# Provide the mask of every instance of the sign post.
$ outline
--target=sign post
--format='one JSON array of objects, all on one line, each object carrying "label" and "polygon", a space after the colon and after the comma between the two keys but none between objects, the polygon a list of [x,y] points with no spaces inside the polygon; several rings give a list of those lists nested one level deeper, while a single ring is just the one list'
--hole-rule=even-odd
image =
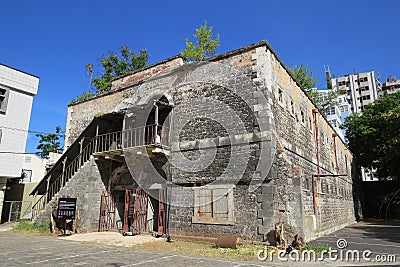
[{"label": "sign post", "polygon": [[69,220],[75,220],[76,210],[76,206],[77,198],[59,198],[58,202],[57,217],[59,219],[64,220],[64,236],[66,233],[66,221]]}]

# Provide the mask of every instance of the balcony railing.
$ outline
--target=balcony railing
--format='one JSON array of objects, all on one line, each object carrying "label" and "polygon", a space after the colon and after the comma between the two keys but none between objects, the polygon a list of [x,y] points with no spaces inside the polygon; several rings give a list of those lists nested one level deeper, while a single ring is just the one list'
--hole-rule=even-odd
[{"label": "balcony railing", "polygon": [[[168,130],[161,125],[153,125],[129,129],[122,131],[114,132],[96,136],[92,139],[68,165],[64,166],[61,174],[51,181],[54,167],[47,176],[49,182],[46,190],[46,194],[41,196],[32,208],[34,218],[36,218],[44,208],[49,201],[59,192],[81,167],[85,163],[89,160],[92,154],[106,152],[122,150],[124,148],[130,148],[151,145],[159,145],[166,146],[168,143]],[[56,164],[63,164],[62,162],[58,162]]]},{"label": "balcony railing", "polygon": [[161,125],[147,125],[147,126],[130,129],[124,130],[122,133],[123,140],[122,145],[123,148],[130,148],[151,145],[159,145],[168,146],[168,135],[169,133],[167,129]]}]

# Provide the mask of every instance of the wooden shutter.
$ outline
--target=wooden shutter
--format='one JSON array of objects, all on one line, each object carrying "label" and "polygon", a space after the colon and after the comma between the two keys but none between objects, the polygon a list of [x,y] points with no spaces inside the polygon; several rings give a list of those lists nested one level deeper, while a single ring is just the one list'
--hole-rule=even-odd
[{"label": "wooden shutter", "polygon": [[208,189],[199,189],[198,199],[199,198],[198,216],[201,218],[211,218],[212,216],[212,190]]},{"label": "wooden shutter", "polygon": [[212,190],[213,208],[213,218],[228,218],[228,189],[224,188],[216,188]]}]

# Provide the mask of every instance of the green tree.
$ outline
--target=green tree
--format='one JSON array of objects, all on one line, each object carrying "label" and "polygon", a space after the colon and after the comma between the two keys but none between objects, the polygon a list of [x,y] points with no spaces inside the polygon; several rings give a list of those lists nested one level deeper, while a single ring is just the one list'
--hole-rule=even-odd
[{"label": "green tree", "polygon": [[196,45],[192,42],[187,39],[185,40],[186,44],[186,49],[182,50],[180,54],[185,61],[203,61],[210,57],[214,56],[216,47],[220,45],[219,33],[218,35],[217,33],[215,39],[212,32],[213,28],[211,25],[208,29],[207,24],[205,20],[204,23],[200,28],[195,30],[197,32],[192,36],[196,39],[197,43]]},{"label": "green tree", "polygon": [[61,134],[61,130],[60,126],[56,126],[55,133],[46,134],[38,133],[35,135],[40,138],[37,148],[40,151],[36,153],[39,157],[44,158],[48,158],[49,153],[52,152],[57,153],[61,153],[63,149],[62,145],[61,147],[60,139],[65,135]]},{"label": "green tree", "polygon": [[358,113],[353,114],[347,117],[343,126],[346,130],[346,136],[349,141],[349,147],[359,162],[361,166],[369,168],[377,168],[377,176],[381,179],[400,179],[400,163],[399,165],[400,152],[400,92],[392,94],[389,94],[381,98],[370,104],[364,109],[362,114]]},{"label": "green tree", "polygon": [[293,76],[294,76],[296,80],[306,92],[314,91],[312,89],[318,81],[318,79],[313,78],[314,71],[310,70],[308,66],[301,64],[300,66],[296,65],[289,69]]},{"label": "green tree", "polygon": [[310,90],[314,93],[308,93],[314,102],[318,109],[320,114],[324,115],[325,116],[329,110],[333,107],[338,105],[338,101],[337,98],[339,95],[339,91],[337,90],[329,90],[326,95],[322,93],[315,89]]},{"label": "green tree", "polygon": [[104,70],[104,71],[100,76],[93,79],[93,83],[95,86],[99,94],[109,91],[111,88],[111,82],[113,78],[144,68],[148,63],[148,59],[150,56],[145,49],[140,50],[139,55],[129,49],[127,46],[123,46],[120,48],[121,56],[114,52],[110,52],[109,56],[104,56],[99,59]]},{"label": "green tree", "polygon": [[291,73],[295,78],[296,80],[305,91],[312,100],[316,106],[319,110],[320,114],[325,116],[327,112],[333,106],[337,105],[337,97],[340,93],[336,90],[330,90],[326,95],[322,96],[316,88],[313,88],[318,81],[318,79],[313,77],[314,71],[310,70],[308,66],[301,64],[300,66],[296,65],[289,69]]}]

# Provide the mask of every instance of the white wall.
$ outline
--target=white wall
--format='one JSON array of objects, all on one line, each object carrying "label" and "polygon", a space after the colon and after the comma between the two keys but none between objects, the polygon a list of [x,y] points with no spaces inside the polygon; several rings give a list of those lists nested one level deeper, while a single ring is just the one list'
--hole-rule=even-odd
[{"label": "white wall", "polygon": [[45,173],[46,165],[47,161],[46,159],[42,159],[37,156],[33,154],[26,154],[28,155],[24,155],[24,158],[22,167],[23,169],[32,171],[31,179],[30,183],[34,183],[38,182],[44,177]]},{"label": "white wall", "polygon": [[30,183],[36,183],[43,179],[46,173],[46,167],[55,163],[62,155],[63,154],[54,153],[50,153],[48,159],[41,159],[41,158],[34,154],[28,154],[24,155],[23,163],[22,167],[24,170],[28,170],[32,171],[32,174]]},{"label": "white wall", "polygon": [[2,133],[0,144],[0,158],[0,177],[20,177],[22,169],[23,155],[19,153],[25,152],[26,141],[27,137],[27,132],[29,125],[33,97],[37,92],[39,78],[5,66],[0,64],[0,87],[9,90],[9,94],[6,112],[0,112],[0,129]]},{"label": "white wall", "polygon": [[37,94],[38,86],[39,82],[39,78],[4,65],[0,64],[0,84],[4,85],[10,88],[14,88],[32,96]]}]

